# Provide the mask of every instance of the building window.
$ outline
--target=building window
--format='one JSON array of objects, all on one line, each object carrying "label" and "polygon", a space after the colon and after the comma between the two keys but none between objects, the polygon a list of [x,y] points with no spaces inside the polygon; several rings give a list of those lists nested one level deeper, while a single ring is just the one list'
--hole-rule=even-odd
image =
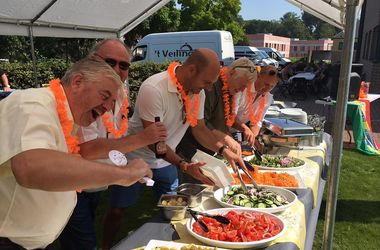
[{"label": "building window", "polygon": [[343,41],[340,41],[338,45],[338,50],[343,50],[343,45],[344,45]]},{"label": "building window", "polygon": [[297,51],[298,47],[296,46],[294,46],[293,49],[295,51]]}]

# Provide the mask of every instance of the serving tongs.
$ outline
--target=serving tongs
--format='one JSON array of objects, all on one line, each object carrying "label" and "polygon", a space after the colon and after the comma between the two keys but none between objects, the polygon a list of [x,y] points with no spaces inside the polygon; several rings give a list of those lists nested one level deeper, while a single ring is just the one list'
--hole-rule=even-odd
[{"label": "serving tongs", "polygon": [[212,218],[219,222],[223,224],[229,224],[230,222],[230,221],[227,217],[220,215],[213,215],[198,211],[193,210],[189,208],[187,209],[191,215],[192,212],[195,215],[200,215],[205,217]]},{"label": "serving tongs", "polygon": [[[239,169],[243,169],[244,168],[239,165],[241,164],[236,163],[237,167],[237,168],[236,172],[241,184],[241,186],[243,190],[244,193],[247,194],[248,194],[248,190],[246,186],[239,170]],[[245,172],[245,168],[243,171]]]},{"label": "serving tongs", "polygon": [[259,151],[253,146],[251,146],[251,149],[255,156],[258,160],[260,162],[262,162],[263,158],[262,160],[262,155],[260,151]]},{"label": "serving tongs", "polygon": [[199,225],[202,230],[207,233],[208,231],[209,233],[209,230],[206,224],[196,216],[195,211],[190,209],[187,209],[187,212],[188,210],[190,214]]},{"label": "serving tongs", "polygon": [[248,190],[241,176],[239,169],[241,169],[244,173],[249,179],[250,181],[257,190],[261,190],[261,189],[257,184],[253,178],[250,174],[244,167],[240,166],[241,165],[237,163],[236,165],[238,166],[238,176],[241,182],[243,190],[246,193],[248,193]]}]

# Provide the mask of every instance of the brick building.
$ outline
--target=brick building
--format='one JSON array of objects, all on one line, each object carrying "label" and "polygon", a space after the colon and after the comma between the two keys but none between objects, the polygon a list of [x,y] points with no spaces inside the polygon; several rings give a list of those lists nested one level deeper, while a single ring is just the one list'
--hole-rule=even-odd
[{"label": "brick building", "polygon": [[300,58],[304,57],[308,55],[309,51],[320,50],[330,51],[332,49],[333,43],[332,39],[307,40],[292,39],[287,37],[277,36],[270,34],[247,34],[248,39],[251,46],[258,47],[269,47],[277,49],[281,53],[286,57],[295,57]]},{"label": "brick building", "polygon": [[370,92],[380,93],[380,1],[376,0],[366,0],[363,4],[361,17],[359,31],[359,35],[360,53],[359,55],[360,61],[363,65],[363,70],[364,76],[366,81],[370,81],[372,83]]}]

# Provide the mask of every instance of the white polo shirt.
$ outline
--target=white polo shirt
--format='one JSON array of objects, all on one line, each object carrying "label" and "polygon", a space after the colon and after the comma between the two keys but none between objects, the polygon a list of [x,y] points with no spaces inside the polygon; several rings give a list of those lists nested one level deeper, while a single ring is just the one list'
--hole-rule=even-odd
[{"label": "white polo shirt", "polygon": [[[11,168],[11,158],[22,152],[33,149],[48,149],[67,152],[66,142],[56,110],[56,103],[52,92],[48,89],[28,89],[14,92],[0,103],[0,219],[0,237],[5,237],[27,249],[44,248],[58,237],[69,219],[76,203],[76,191],[58,192],[51,192],[26,188],[18,184]],[[70,108],[66,105],[68,116],[72,119]]]},{"label": "white polo shirt", "polygon": [[[188,122],[183,123],[183,103],[180,95],[176,87],[169,78],[167,71],[165,71],[154,75],[145,80],[141,86],[137,98],[134,113],[129,123],[129,129],[128,134],[135,134],[138,132],[143,130],[143,127],[141,119],[154,122],[154,117],[159,116],[161,120],[164,124],[167,130],[167,139],[166,143],[174,152],[189,126]],[[154,152],[147,147],[145,147],[127,154],[128,159],[142,158],[149,164],[152,169],[161,168],[172,164],[162,159],[156,159]],[[204,105],[205,95],[203,89],[200,93],[200,101],[198,119],[203,119],[204,113]],[[195,96],[190,96],[191,98]]]},{"label": "white polo shirt", "polygon": [[[243,123],[247,123],[249,120],[249,114],[248,110],[249,106],[247,97],[247,93],[248,89],[243,90],[245,91],[239,93],[238,101],[237,102],[238,104],[237,115],[236,117]],[[262,122],[260,121],[262,121],[270,105],[272,104],[273,100],[273,96],[272,94],[268,92],[263,96],[259,96],[255,101],[252,106],[253,110],[256,114],[260,113],[258,110],[261,98],[266,98],[266,104],[264,108],[264,112],[263,112],[261,117],[259,117],[260,122],[258,124],[261,128]],[[254,87],[254,83],[252,88],[250,91],[252,92],[253,97],[255,97],[256,93],[257,93]]]}]

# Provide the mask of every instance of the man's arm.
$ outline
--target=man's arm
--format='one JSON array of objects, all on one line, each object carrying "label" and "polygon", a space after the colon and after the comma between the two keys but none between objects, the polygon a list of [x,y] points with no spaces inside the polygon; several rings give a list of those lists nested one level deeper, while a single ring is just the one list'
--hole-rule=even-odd
[{"label": "man's arm", "polygon": [[230,139],[235,140],[229,136],[217,130],[212,130],[208,129],[203,120],[198,120],[197,126],[193,127],[192,130],[193,135],[198,142],[203,146],[215,152],[221,153],[230,163],[232,167],[236,170],[236,166],[235,162],[238,162],[241,166],[245,166],[241,156],[235,153],[231,150],[229,148],[225,148],[225,142],[230,142]]},{"label": "man's arm", "polygon": [[108,152],[114,149],[118,150],[124,153],[127,153],[137,149],[154,143],[161,140],[166,140],[166,130],[164,125],[161,121],[156,123],[152,123],[148,126],[142,131],[138,133],[133,135],[129,135],[118,139],[108,138],[99,138],[80,144],[80,152],[81,156],[89,160],[100,159],[108,158]]},{"label": "man's arm", "polygon": [[122,168],[90,161],[61,152],[47,149],[31,149],[18,154],[11,159],[12,170],[18,183],[26,188],[37,189],[48,191],[68,191],[80,188],[91,188],[114,184],[126,186],[133,184],[145,176],[152,177],[152,173],[148,165],[141,159],[131,161],[127,166]]}]

